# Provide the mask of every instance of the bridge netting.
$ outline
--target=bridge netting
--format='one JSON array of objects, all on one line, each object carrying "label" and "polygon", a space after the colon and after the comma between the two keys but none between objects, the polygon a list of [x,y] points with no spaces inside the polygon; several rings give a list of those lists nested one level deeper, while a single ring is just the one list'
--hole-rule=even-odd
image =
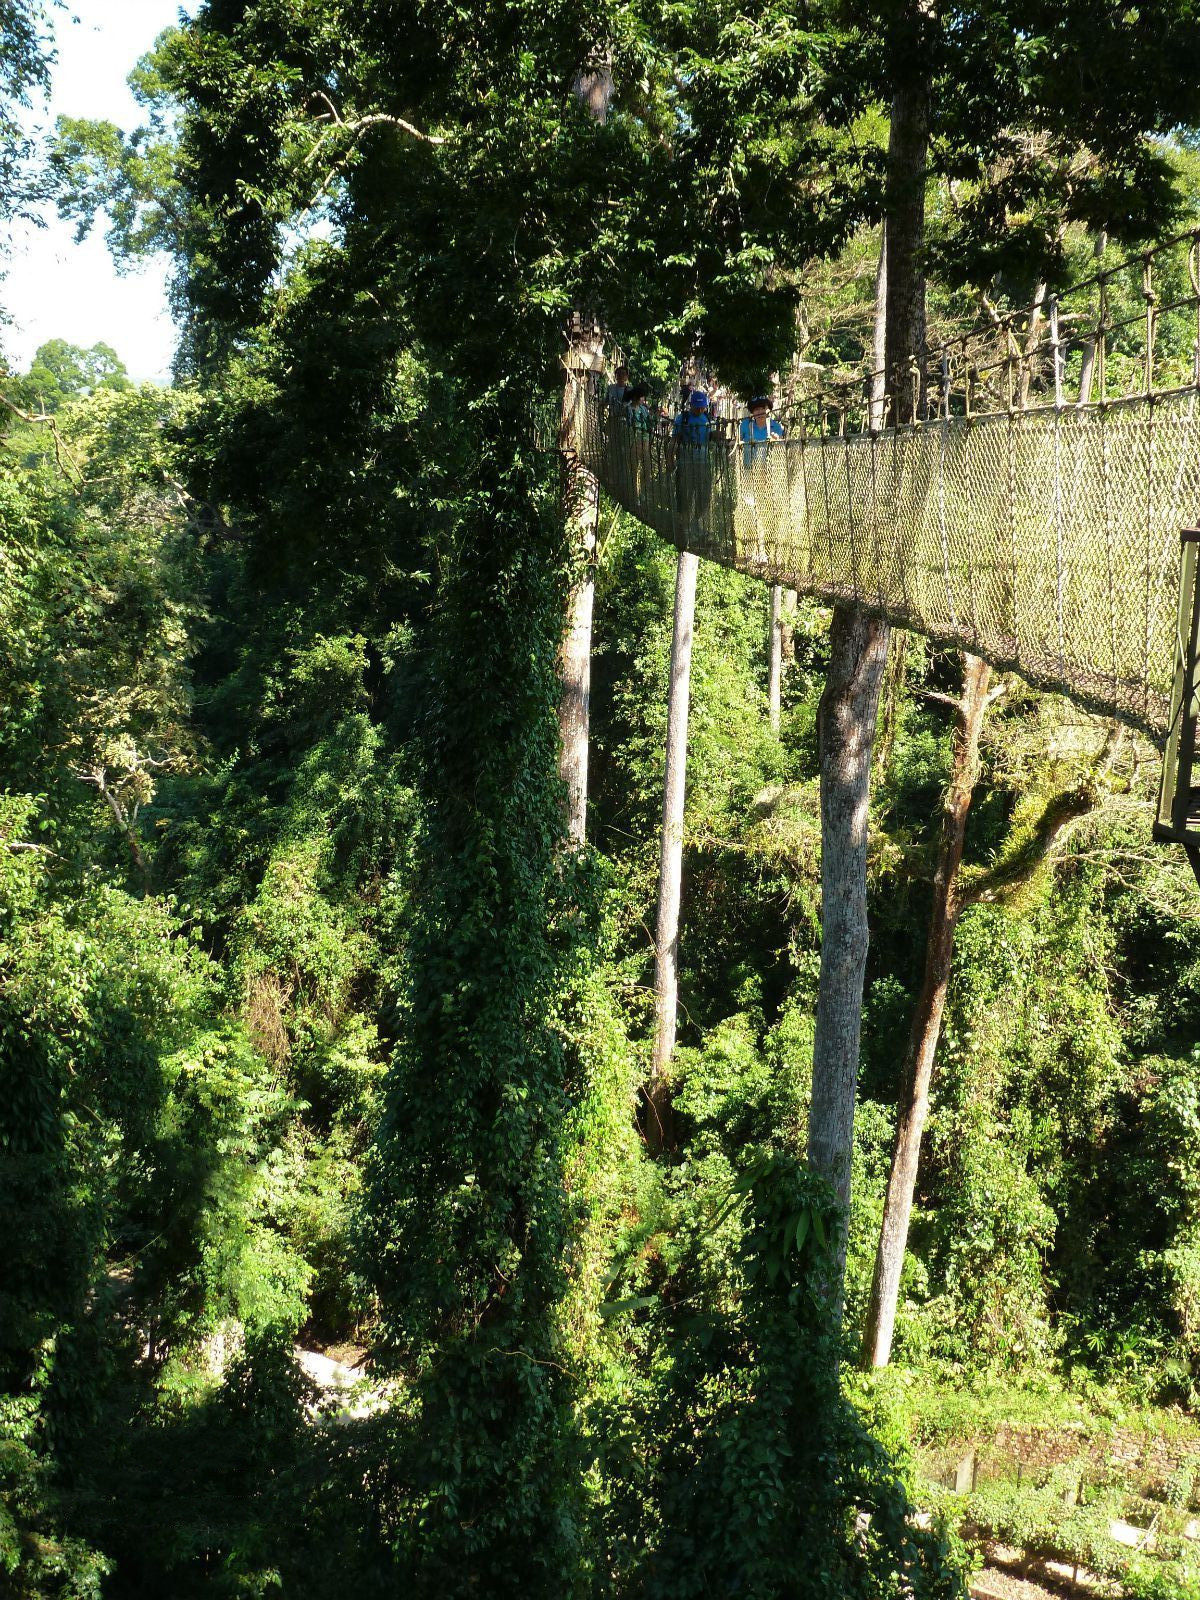
[{"label": "bridge netting", "polygon": [[913,364],[912,424],[890,426],[895,410],[873,374],[822,375],[817,391],[789,397],[784,438],[743,443],[735,404],[699,447],[674,440],[670,415],[638,417],[610,400],[604,374],[569,365],[562,444],[625,509],[681,549],[830,602],[849,601],[936,641],[953,644],[1163,740],[1167,729],[1176,654],[1181,531],[1200,522],[1200,231],[1193,231],[1051,295],[1043,287],[1031,307],[997,314]]},{"label": "bridge netting", "polygon": [[967,650],[1162,738],[1166,728],[1174,660],[1181,532],[1200,512],[1200,391],[1194,388],[1098,405],[937,420],[860,435],[793,436],[748,448],[735,438],[713,437],[703,451],[677,448],[667,427],[639,428],[609,403],[594,374],[576,374],[568,419],[571,446],[616,502],[681,549],[826,601],[852,601],[898,625]]}]

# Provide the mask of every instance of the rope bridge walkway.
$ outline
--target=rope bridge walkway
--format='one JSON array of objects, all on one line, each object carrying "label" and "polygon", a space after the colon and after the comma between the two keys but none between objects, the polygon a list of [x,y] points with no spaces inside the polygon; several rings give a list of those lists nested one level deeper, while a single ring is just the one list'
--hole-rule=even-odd
[{"label": "rope bridge walkway", "polygon": [[1002,315],[932,354],[924,377],[913,364],[912,424],[886,427],[888,400],[861,373],[797,399],[782,413],[787,436],[764,443],[743,442],[737,417],[714,421],[704,444],[676,443],[669,419],[638,418],[608,401],[603,374],[570,368],[562,443],[625,509],[681,549],[827,601],[852,601],[906,629],[955,645],[1163,740],[1167,729],[1175,661],[1181,530],[1200,518],[1200,236],[1199,232],[1100,273],[1059,298],[1042,294],[1030,308]]}]

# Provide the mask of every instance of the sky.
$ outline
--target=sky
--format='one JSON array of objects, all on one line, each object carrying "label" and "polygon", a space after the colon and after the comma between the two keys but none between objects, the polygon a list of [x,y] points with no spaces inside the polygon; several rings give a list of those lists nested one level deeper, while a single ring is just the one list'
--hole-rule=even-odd
[{"label": "sky", "polygon": [[[86,348],[102,340],[116,350],[136,381],[168,379],[175,338],[166,303],[167,260],[161,257],[133,271],[116,273],[103,241],[103,226],[82,244],[75,244],[73,224],[60,222],[50,207],[43,228],[21,225],[14,229],[6,276],[0,294],[14,324],[0,331],[0,349],[15,370],[26,370],[38,345],[56,336]],[[180,0],[68,0],[67,9],[54,12],[58,58],[48,107],[36,107],[36,122],[51,125],[58,114],[109,120],[128,130],[140,123],[140,110],[125,84],[126,76],[160,31],[178,20]]]}]

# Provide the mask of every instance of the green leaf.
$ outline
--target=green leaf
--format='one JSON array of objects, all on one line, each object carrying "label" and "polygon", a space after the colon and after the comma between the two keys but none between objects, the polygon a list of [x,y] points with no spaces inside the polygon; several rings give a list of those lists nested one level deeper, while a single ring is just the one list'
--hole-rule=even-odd
[{"label": "green leaf", "polygon": [[606,1320],[628,1311],[647,1309],[656,1306],[659,1302],[658,1295],[633,1296],[602,1304],[599,1309],[600,1316]]}]

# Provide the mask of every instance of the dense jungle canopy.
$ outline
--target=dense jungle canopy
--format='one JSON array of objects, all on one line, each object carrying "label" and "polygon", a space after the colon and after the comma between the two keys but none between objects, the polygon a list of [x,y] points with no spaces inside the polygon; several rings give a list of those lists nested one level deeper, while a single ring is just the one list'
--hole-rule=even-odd
[{"label": "dense jungle canopy", "polygon": [[[130,64],[142,125],[34,116],[54,64],[48,7],[0,0],[0,214],[9,223],[49,203],[126,264],[166,251],[179,341],[171,385],[133,382],[114,347],[53,339],[0,379],[0,1592],[27,1600],[424,1596],[952,1600],[987,1566],[1099,1583],[1139,1600],[1200,1600],[1200,896],[1183,860],[1150,840],[1160,755],[1143,736],[946,649],[702,563],[693,624],[675,1044],[652,1062],[668,688],[678,665],[677,552],[600,495],[558,444],[568,328],[598,328],[671,415],[685,370],[712,373],[743,399],[820,369],[908,377],[926,347],[1200,222],[1200,14],[1181,0],[202,0]],[[877,703],[861,723],[871,810],[856,868],[868,920],[842,1046],[831,1047],[830,762],[839,672],[850,682],[873,651]],[[575,828],[560,767],[567,620],[593,590],[586,822]],[[1164,293],[1160,341],[1190,372],[1196,317]],[[903,1148],[912,1162],[892,1281],[884,1264]],[[1138,364],[1134,334],[1113,338],[1112,370]],[[933,1079],[909,1148],[923,1050]],[[835,1068],[853,1119],[827,1120]]]}]

